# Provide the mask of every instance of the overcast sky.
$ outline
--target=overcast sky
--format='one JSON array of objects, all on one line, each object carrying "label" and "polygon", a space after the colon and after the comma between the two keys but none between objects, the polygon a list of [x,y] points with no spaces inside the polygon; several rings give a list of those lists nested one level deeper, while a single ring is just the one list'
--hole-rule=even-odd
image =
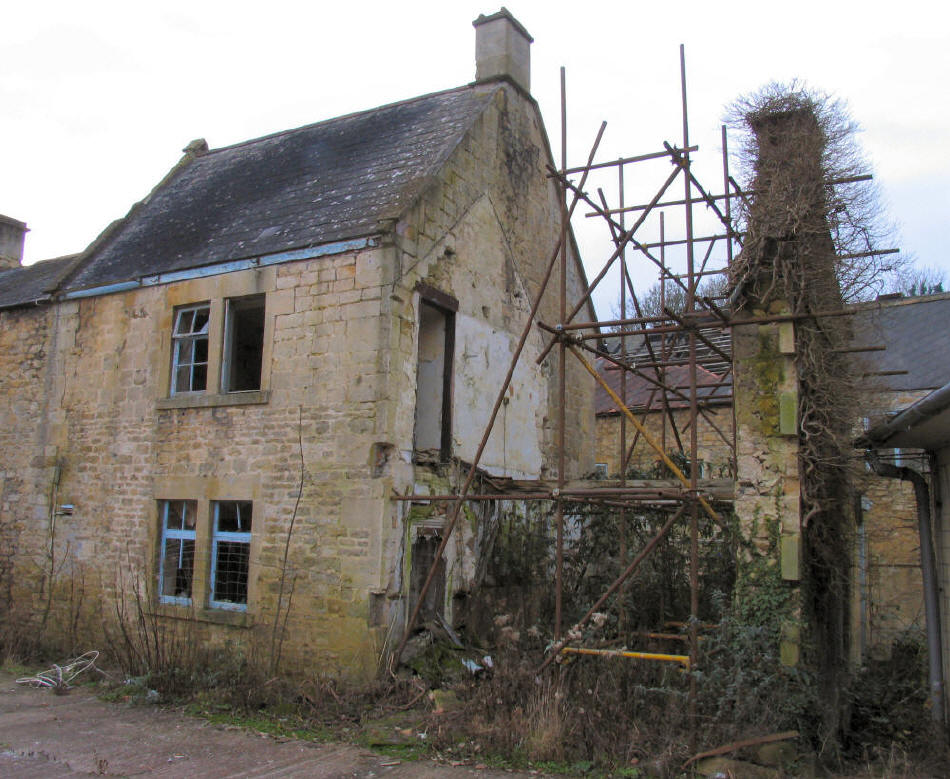
[{"label": "overcast sky", "polygon": [[[326,2],[165,0],[159,3],[34,1],[5,6],[0,88],[0,213],[28,222],[26,262],[77,252],[150,190],[177,160],[188,141],[203,136],[212,148],[471,81],[474,76],[474,18],[500,6],[453,2]],[[943,233],[950,204],[950,148],[944,140],[950,117],[946,83],[950,70],[950,33],[930,2],[906,2],[686,3],[509,1],[507,6],[532,34],[532,91],[540,104],[554,149],[560,148],[559,66],[567,66],[570,164],[581,164],[602,119],[608,122],[601,159],[659,150],[663,141],[681,142],[679,44],[685,44],[691,141],[700,145],[696,165],[711,176],[710,188],[721,189],[720,128],[725,105],[771,80],[799,79],[847,100],[887,208],[900,230],[897,243],[924,265],[950,269]]]}]

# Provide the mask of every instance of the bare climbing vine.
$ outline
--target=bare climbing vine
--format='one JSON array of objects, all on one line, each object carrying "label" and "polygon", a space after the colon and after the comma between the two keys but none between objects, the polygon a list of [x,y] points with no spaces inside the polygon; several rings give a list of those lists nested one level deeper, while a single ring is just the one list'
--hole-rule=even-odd
[{"label": "bare climbing vine", "polygon": [[836,698],[847,686],[852,510],[851,437],[854,409],[860,407],[858,385],[843,349],[851,339],[848,317],[836,315],[847,301],[863,299],[879,291],[901,264],[892,255],[875,253],[887,235],[869,182],[860,179],[866,168],[853,136],[856,128],[841,102],[795,85],[772,84],[737,103],[732,116],[745,130],[744,160],[751,192],[740,213],[746,235],[742,252],[731,267],[732,301],[737,311],[791,315],[795,324],[795,359],[798,378],[799,478],[803,541],[803,609],[812,633],[803,646],[826,691],[825,725],[829,732],[837,729],[841,705]]}]

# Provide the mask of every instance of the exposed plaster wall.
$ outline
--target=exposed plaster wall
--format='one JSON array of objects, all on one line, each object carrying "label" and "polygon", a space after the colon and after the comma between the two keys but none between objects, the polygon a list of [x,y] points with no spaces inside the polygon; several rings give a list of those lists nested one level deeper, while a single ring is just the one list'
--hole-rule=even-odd
[{"label": "exposed plaster wall", "polygon": [[[403,389],[392,396],[407,394],[415,384],[415,328],[418,322],[416,282],[424,282],[459,300],[455,373],[456,402],[453,428],[460,457],[472,457],[542,279],[559,235],[560,213],[557,191],[546,174],[547,148],[536,109],[519,93],[506,85],[473,126],[417,206],[397,226],[398,269],[393,298],[404,335],[393,351],[393,382]],[[501,430],[493,432],[484,463],[496,472],[508,468],[509,474],[551,474],[555,461],[555,420],[551,403],[556,387],[556,351],[539,367],[534,363],[545,341],[536,327],[531,333],[513,383],[508,409],[499,420]],[[568,365],[568,463],[572,476],[590,472],[593,464],[593,382],[580,365]],[[557,321],[556,275],[542,301],[539,318],[549,323]],[[581,276],[570,256],[569,298],[578,299],[583,288]],[[396,440],[406,440],[411,419],[403,419]]]}]

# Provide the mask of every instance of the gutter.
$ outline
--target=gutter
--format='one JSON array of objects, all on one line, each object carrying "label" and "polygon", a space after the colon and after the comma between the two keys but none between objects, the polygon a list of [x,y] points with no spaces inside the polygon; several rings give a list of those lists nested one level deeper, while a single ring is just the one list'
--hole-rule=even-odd
[{"label": "gutter", "polygon": [[875,427],[856,440],[856,446],[867,448],[890,448],[885,445],[888,440],[898,434],[905,433],[918,426],[950,407],[950,382],[907,408],[887,421]]},{"label": "gutter", "polygon": [[366,238],[350,239],[301,249],[297,249],[239,260],[221,262],[203,266],[151,275],[132,280],[67,291],[58,295],[59,299],[68,300],[102,295],[175,282],[296,261],[316,258],[374,247],[380,244],[377,237],[371,236]]}]

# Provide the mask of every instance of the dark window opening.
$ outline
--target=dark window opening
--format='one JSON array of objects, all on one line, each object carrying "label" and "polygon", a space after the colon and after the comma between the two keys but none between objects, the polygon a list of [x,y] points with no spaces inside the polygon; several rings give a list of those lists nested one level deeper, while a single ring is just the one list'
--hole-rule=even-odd
[{"label": "dark window opening", "polygon": [[225,347],[222,365],[222,391],[227,392],[237,392],[259,390],[261,386],[265,313],[265,296],[255,296],[250,298],[231,299],[227,301],[225,329]]},{"label": "dark window opening", "polygon": [[[436,553],[441,542],[441,536],[427,534],[418,537],[413,545],[410,581],[409,615],[418,603],[422,587],[436,558]],[[440,557],[436,572],[420,611],[419,621],[435,620],[439,617],[444,617],[445,583],[445,559]]]},{"label": "dark window opening", "polygon": [[422,299],[420,309],[419,340],[414,448],[418,450],[437,450],[444,461],[451,455],[452,385],[454,338],[454,313]]}]

